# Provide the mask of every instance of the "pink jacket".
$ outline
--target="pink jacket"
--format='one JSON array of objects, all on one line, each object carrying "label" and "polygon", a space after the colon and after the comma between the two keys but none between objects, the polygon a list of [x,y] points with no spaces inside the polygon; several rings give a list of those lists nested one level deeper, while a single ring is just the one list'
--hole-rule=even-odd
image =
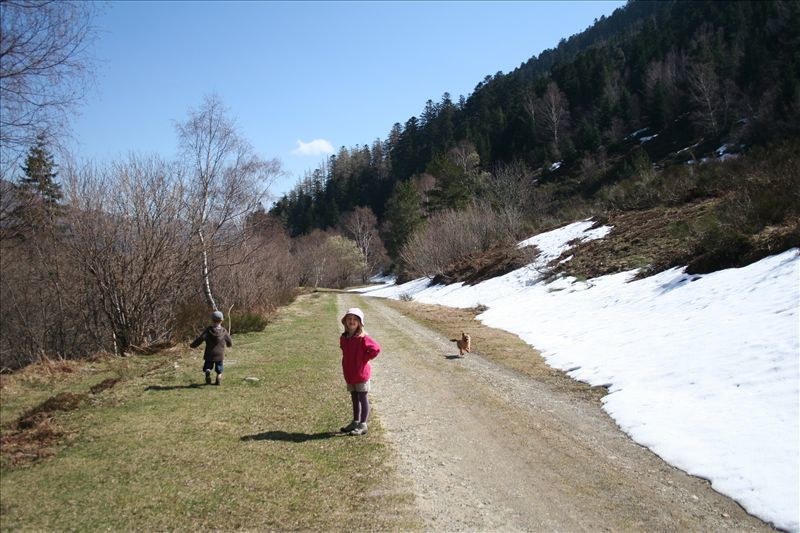
[{"label": "pink jacket", "polygon": [[342,367],[345,380],[347,384],[356,384],[365,382],[369,380],[371,375],[371,369],[369,361],[377,357],[381,350],[380,345],[374,340],[366,335],[360,336],[356,336],[348,338],[343,335],[340,338],[340,347],[342,350]]}]

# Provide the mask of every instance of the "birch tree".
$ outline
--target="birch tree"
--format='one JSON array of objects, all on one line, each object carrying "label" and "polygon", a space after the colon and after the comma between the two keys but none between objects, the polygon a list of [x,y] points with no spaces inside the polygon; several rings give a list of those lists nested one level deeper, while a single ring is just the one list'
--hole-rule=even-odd
[{"label": "birch tree", "polygon": [[241,135],[220,98],[216,95],[206,96],[198,110],[190,110],[188,119],[176,125],[184,160],[188,171],[186,203],[189,209],[192,232],[197,237],[203,293],[210,308],[217,311],[218,305],[213,294],[212,274],[215,269],[226,265],[226,251],[235,247],[246,237],[241,225],[246,215],[258,209],[267,197],[269,184],[280,172],[280,163],[276,160],[264,160],[254,153],[253,148]]},{"label": "birch tree", "polygon": [[545,93],[538,103],[536,116],[544,131],[552,143],[554,150],[558,151],[561,138],[568,125],[569,119],[569,104],[567,98],[555,82],[549,82]]},{"label": "birch tree", "polygon": [[368,207],[357,207],[354,211],[344,215],[342,224],[345,234],[355,242],[364,259],[361,275],[362,282],[366,282],[375,267],[385,255],[385,251],[378,235],[377,220],[372,210]]}]

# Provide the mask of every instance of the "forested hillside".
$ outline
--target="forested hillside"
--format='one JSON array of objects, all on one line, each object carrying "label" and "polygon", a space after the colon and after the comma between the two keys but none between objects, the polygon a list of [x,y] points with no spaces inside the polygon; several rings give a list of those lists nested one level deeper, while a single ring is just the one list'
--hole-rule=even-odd
[{"label": "forested hillside", "polygon": [[[427,101],[420,115],[393,125],[386,139],[340,150],[276,203],[270,212],[281,218],[292,236],[306,235],[317,229],[342,227],[342,219],[357,208],[368,208],[377,218],[381,235],[394,265],[415,274],[435,275],[459,256],[486,249],[506,237],[585,214],[612,214],[621,211],[683,205],[705,199],[747,204],[758,213],[743,213],[741,221],[713,221],[686,229],[699,243],[707,233],[736,226],[725,242],[741,249],[721,263],[732,264],[759,256],[745,240],[769,225],[794,220],[794,237],[781,240],[780,247],[796,241],[797,179],[779,169],[789,160],[796,162],[800,120],[800,3],[786,1],[755,2],[633,1],[579,35],[570,37],[509,73],[486,76],[468,97],[444,94],[438,102]],[[512,220],[496,231],[434,261],[415,258],[428,239],[464,241],[460,233],[447,233],[449,227],[469,228],[471,221],[495,224]],[[752,171],[769,174],[755,180]]]}]

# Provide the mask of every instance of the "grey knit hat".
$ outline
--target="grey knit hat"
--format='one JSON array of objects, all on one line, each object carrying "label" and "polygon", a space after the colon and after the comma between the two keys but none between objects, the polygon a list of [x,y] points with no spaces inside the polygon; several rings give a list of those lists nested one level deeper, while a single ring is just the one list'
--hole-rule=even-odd
[{"label": "grey knit hat", "polygon": [[214,311],[211,315],[212,322],[213,321],[222,321],[224,317],[222,312],[220,311]]}]

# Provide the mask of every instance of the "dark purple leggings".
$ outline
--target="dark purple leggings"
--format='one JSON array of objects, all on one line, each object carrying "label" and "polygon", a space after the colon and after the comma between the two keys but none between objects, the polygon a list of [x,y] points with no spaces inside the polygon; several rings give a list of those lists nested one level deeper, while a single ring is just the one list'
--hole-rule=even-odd
[{"label": "dark purple leggings", "polygon": [[369,414],[369,409],[368,392],[363,392],[351,391],[351,397],[353,409],[353,419],[363,423],[367,422]]}]

